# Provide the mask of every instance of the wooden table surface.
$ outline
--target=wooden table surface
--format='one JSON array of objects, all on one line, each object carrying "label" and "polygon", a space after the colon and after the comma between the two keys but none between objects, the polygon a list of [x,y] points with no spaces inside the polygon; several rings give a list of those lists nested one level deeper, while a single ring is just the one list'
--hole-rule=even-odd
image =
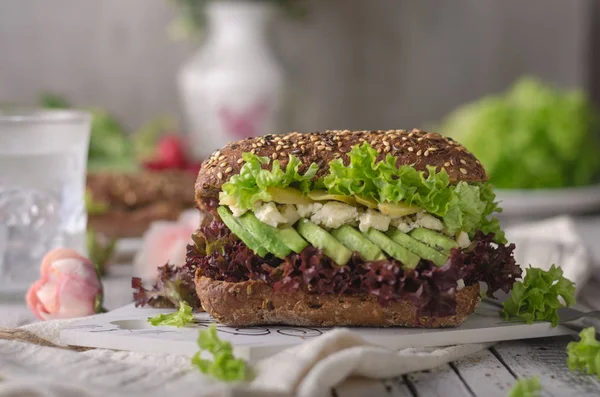
[{"label": "wooden table surface", "polygon": [[332,392],[332,396],[343,397],[373,396],[408,397],[470,397],[474,396],[489,397],[505,397],[517,378],[537,376],[543,388],[541,395],[549,397],[567,397],[600,396],[600,382],[596,377],[569,371],[566,365],[566,344],[574,338],[568,337],[557,337],[499,343],[489,349],[455,362],[433,369],[379,382],[359,380],[346,383]]},{"label": "wooden table surface", "polygon": [[[425,371],[383,381],[376,381],[364,379],[353,379],[332,391],[332,397],[387,396],[401,397],[410,396],[470,397],[474,396],[489,397],[505,397],[517,378],[537,376],[543,386],[542,396],[569,397],[600,396],[600,382],[596,377],[569,371],[566,365],[566,344],[575,338],[565,337],[524,340],[498,343],[489,349],[463,359],[429,371]],[[109,276],[104,281],[106,295],[105,306],[110,310],[131,303],[130,277],[131,266],[121,266],[112,267]],[[0,301],[0,327],[14,327],[35,321],[35,317],[26,309],[23,300],[10,302]],[[593,224],[584,224],[580,231],[597,260],[600,259],[600,234],[597,226],[600,219],[595,218]],[[592,280],[584,290],[578,300],[593,309],[600,310],[600,282]]]}]

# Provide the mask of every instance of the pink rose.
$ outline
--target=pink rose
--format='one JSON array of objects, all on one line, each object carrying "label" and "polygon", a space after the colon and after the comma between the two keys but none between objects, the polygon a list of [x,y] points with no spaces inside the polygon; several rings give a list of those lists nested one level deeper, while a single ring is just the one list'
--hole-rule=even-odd
[{"label": "pink rose", "polygon": [[134,275],[148,281],[155,281],[157,274],[157,268],[167,263],[177,266],[185,265],[187,245],[192,243],[191,235],[196,231],[200,224],[201,216],[199,210],[187,210],[182,213],[177,221],[154,221],[144,235],[143,239],[143,243],[134,260]]},{"label": "pink rose", "polygon": [[103,289],[94,266],[88,259],[69,249],[60,248],[51,251],[43,258],[41,266],[41,278],[32,285],[26,295],[26,302],[31,311],[41,320],[45,320],[86,316],[96,313],[97,301],[101,303]]}]

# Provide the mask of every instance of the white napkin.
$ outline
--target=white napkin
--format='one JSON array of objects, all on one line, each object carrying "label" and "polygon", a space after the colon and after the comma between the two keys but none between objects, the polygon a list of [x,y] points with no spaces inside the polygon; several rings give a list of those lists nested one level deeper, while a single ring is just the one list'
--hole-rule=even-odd
[{"label": "white napkin", "polygon": [[355,333],[347,329],[335,329],[311,341],[286,350],[259,362],[255,367],[259,374],[250,387],[255,390],[278,392],[285,394],[294,394],[300,397],[312,397],[329,396],[331,388],[354,376],[376,379],[392,378],[412,372],[433,368],[477,352],[489,346],[488,344],[473,344],[439,348],[404,349],[399,351],[394,351],[371,345]]},{"label": "white napkin", "polygon": [[576,228],[574,220],[566,215],[541,221],[512,227],[506,229],[506,235],[508,240],[516,245],[515,254],[515,260],[525,269],[530,266],[548,270],[553,263],[562,268],[564,276],[575,283],[577,295],[581,292],[590,277],[593,267],[591,256]]},{"label": "white napkin", "polygon": [[[377,379],[389,378],[416,371],[433,368],[448,362],[456,360],[486,348],[487,344],[474,344],[442,348],[389,350],[371,345],[349,329],[336,329],[310,341],[284,351],[258,362],[254,367],[257,376],[251,384],[225,385],[211,380],[191,367],[189,358],[180,356],[94,349],[80,353],[19,342],[0,340],[0,375],[4,380],[0,385],[0,396],[18,395],[16,391],[36,396],[83,395],[136,395],[153,396],[176,395],[180,397],[214,395],[235,391],[235,395],[253,396],[329,396],[331,388],[355,376]],[[58,329],[71,321],[56,320],[33,324],[21,328],[58,344]]]}]

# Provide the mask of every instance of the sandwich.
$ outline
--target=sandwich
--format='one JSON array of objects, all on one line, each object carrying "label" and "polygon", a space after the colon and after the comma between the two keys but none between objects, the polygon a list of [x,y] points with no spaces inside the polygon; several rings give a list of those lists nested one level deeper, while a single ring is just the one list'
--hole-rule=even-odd
[{"label": "sandwich", "polygon": [[370,326],[449,327],[461,324],[474,310],[480,298],[480,284],[486,286],[488,296],[499,290],[509,292],[521,272],[513,256],[514,245],[507,243],[494,213],[500,209],[481,163],[459,143],[438,134],[419,130],[361,131],[344,130],[319,133],[293,133],[250,138],[230,143],[210,156],[202,165],[195,184],[195,200],[202,214],[202,222],[188,247],[186,267],[195,271],[194,284],[202,308],[223,324],[235,327],[272,324],[318,327],[341,326]]},{"label": "sandwich", "polygon": [[88,224],[91,229],[110,238],[120,238],[141,237],[148,228],[152,222],[162,220],[176,220],[182,211],[195,207],[194,196],[194,184],[195,174],[179,170],[149,171],[130,173],[108,172],[97,172],[88,174],[86,184],[86,204],[88,215]]}]

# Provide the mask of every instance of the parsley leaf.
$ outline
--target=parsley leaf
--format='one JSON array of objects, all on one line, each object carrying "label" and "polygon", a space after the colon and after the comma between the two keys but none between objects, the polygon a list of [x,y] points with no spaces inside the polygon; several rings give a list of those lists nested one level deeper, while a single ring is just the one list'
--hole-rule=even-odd
[{"label": "parsley leaf", "polygon": [[540,396],[541,386],[538,377],[533,377],[531,378],[522,378],[518,379],[509,392],[507,397],[536,397]]},{"label": "parsley leaf", "polygon": [[186,302],[182,301],[180,303],[179,310],[176,312],[168,314],[160,314],[156,316],[149,318],[148,322],[154,326],[167,325],[169,326],[182,327],[193,322],[194,317],[192,312],[192,308]]},{"label": "parsley leaf", "polygon": [[507,320],[511,317],[517,317],[523,319],[526,323],[530,324],[538,320],[543,320],[550,321],[553,327],[557,326],[559,321],[558,310],[564,306],[558,297],[563,297],[567,307],[575,303],[575,290],[574,283],[564,277],[562,269],[554,265],[547,271],[537,268],[529,268],[523,281],[516,282],[513,286],[510,297],[503,304],[503,308],[502,313]]},{"label": "parsley leaf", "polygon": [[592,326],[581,331],[580,336],[581,340],[577,342],[573,341],[568,343],[567,348],[567,352],[568,356],[567,363],[570,370],[575,371],[575,370],[584,371],[588,374],[596,374],[600,379],[600,342],[595,338],[596,331]]},{"label": "parsley leaf", "polygon": [[[196,366],[203,373],[226,382],[243,381],[249,378],[249,371],[244,360],[235,358],[233,354],[233,349],[230,342],[223,341],[218,338],[216,326],[213,324],[207,329],[200,331],[198,338],[198,344],[201,350],[196,353],[192,359],[192,365]],[[202,359],[201,354],[203,350],[207,351],[213,355],[213,360]]]}]

